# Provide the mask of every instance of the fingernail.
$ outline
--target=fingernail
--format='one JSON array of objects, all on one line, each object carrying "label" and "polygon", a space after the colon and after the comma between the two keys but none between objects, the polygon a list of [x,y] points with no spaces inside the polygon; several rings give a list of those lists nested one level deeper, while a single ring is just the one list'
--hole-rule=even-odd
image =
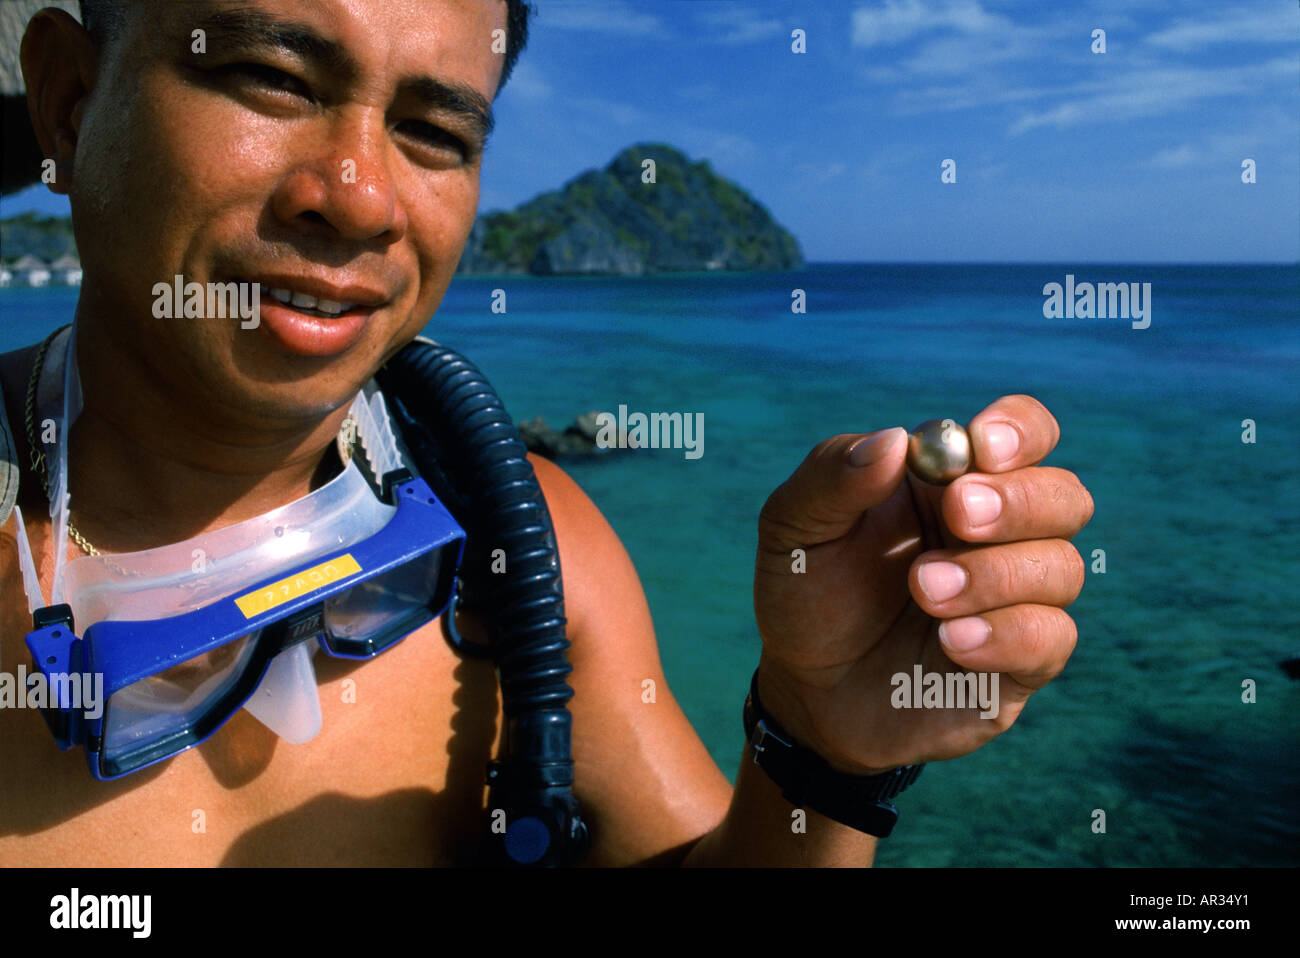
[{"label": "fingernail", "polygon": [[959,594],[966,586],[968,579],[967,574],[963,567],[952,562],[936,561],[923,564],[918,571],[918,579],[922,589],[931,602],[938,603],[945,601]]},{"label": "fingernail", "polygon": [[953,619],[941,623],[939,627],[939,635],[943,644],[954,651],[961,652],[970,651],[983,645],[988,639],[991,633],[991,628],[987,621],[977,616]]},{"label": "fingernail", "polygon": [[1017,453],[1020,441],[1019,433],[1010,425],[1003,423],[992,423],[982,427],[981,434],[985,446],[994,462],[1001,463],[1011,460]]},{"label": "fingernail", "polygon": [[961,498],[968,521],[976,528],[990,524],[998,518],[1002,510],[1002,499],[997,490],[985,484],[972,482],[963,486],[961,490]]},{"label": "fingernail", "polygon": [[906,432],[902,427],[893,427],[865,437],[850,447],[847,453],[847,460],[850,465],[857,468],[864,467],[880,460]]}]

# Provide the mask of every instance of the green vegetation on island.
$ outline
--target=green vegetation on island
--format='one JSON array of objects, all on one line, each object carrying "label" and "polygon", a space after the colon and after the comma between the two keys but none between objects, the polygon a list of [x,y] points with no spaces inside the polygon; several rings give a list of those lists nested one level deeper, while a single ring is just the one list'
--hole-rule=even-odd
[{"label": "green vegetation on island", "polygon": [[530,273],[540,275],[579,274],[637,275],[678,271],[792,269],[804,265],[798,242],[747,192],[713,172],[707,161],[691,162],[682,152],[666,144],[646,143],[626,148],[603,170],[585,171],[556,191],[544,193],[514,209],[478,217],[457,272],[476,274]]},{"label": "green vegetation on island", "polygon": [[68,255],[77,257],[77,249],[70,219],[47,216],[28,212],[16,216],[0,220],[0,262],[6,263],[17,260],[25,256],[34,256],[49,263]]}]

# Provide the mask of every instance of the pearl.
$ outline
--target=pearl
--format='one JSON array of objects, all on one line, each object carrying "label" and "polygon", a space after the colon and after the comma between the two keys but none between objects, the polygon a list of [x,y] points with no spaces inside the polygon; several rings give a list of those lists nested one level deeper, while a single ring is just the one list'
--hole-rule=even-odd
[{"label": "pearl", "polygon": [[925,421],[910,434],[908,442],[907,463],[910,470],[918,479],[933,485],[946,485],[970,469],[972,462],[970,439],[967,431],[952,419]]}]

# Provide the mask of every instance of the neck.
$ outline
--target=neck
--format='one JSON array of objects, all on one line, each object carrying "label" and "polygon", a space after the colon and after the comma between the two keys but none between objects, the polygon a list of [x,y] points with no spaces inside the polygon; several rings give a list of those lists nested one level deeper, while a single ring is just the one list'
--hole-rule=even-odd
[{"label": "neck", "polygon": [[169,394],[135,355],[92,325],[79,325],[76,344],[84,407],[69,433],[68,484],[73,522],[90,543],[102,552],[126,552],[162,546],[257,516],[306,495],[323,480],[321,473],[331,461],[326,454],[348,412],[346,406],[312,421],[278,422],[241,420],[224,415],[221,406],[205,396]]}]

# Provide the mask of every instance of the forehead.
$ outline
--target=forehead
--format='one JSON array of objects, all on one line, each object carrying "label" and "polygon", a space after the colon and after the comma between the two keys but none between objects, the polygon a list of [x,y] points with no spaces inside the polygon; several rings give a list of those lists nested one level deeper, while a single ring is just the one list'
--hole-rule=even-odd
[{"label": "forehead", "polygon": [[136,11],[134,38],[144,44],[172,45],[183,39],[188,48],[202,29],[208,52],[215,57],[237,44],[242,48],[261,35],[297,36],[304,44],[319,39],[341,48],[365,72],[445,74],[469,82],[490,97],[495,89],[502,64],[508,4],[504,0],[127,0]]}]

